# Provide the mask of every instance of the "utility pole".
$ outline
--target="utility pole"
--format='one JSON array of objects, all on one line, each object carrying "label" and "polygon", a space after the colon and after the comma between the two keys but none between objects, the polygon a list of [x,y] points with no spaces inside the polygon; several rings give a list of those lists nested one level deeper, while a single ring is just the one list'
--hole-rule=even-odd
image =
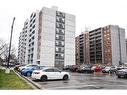
[{"label": "utility pole", "polygon": [[10,61],[10,55],[11,47],[12,37],[13,29],[15,18],[14,16],[11,28],[10,43],[9,44],[9,52],[8,57],[7,68],[5,72],[6,73],[10,73],[9,65]]}]

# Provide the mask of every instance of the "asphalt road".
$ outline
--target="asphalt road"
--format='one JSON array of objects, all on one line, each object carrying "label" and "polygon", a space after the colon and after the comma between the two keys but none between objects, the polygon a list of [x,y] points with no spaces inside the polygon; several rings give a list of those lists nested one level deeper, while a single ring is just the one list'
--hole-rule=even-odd
[{"label": "asphalt road", "polygon": [[86,90],[84,89],[88,90],[93,89],[98,90],[96,89],[100,90],[103,89],[104,91],[104,89],[108,90],[112,89],[111,90],[115,89],[113,90],[118,89],[116,90],[120,89],[119,90],[123,89],[121,90],[125,89],[126,91],[127,87],[127,79],[121,79],[117,78],[117,76],[116,75],[100,74],[92,74],[76,73],[70,73],[71,75],[71,79],[66,81],[62,80],[55,80],[43,82],[39,81],[35,82],[40,85],[41,85],[42,90],[43,89],[56,90],[62,89],[60,90],[76,90],[74,89],[79,90]]}]

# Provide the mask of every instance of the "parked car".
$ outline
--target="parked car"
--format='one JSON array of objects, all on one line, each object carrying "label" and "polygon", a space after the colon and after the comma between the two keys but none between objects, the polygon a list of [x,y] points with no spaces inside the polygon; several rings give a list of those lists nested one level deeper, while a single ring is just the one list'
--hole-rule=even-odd
[{"label": "parked car", "polygon": [[14,70],[19,71],[20,71],[20,68],[26,66],[24,65],[20,65],[22,64],[18,65],[15,65]]},{"label": "parked car", "polygon": [[70,67],[70,71],[75,72],[76,72],[79,66],[77,65],[73,65]]},{"label": "parked car", "polygon": [[63,70],[70,70],[71,66],[72,65],[67,65],[63,67]]},{"label": "parked car", "polygon": [[94,69],[93,71],[91,67],[93,66],[89,65],[81,65],[77,70],[77,72],[82,73],[93,73],[94,71]]},{"label": "parked car", "polygon": [[14,70],[17,70],[18,72],[20,65],[15,65]]},{"label": "parked car", "polygon": [[24,66],[20,66],[18,71],[23,71],[21,70],[31,67],[35,67],[40,65],[32,64],[28,64]]},{"label": "parked car", "polygon": [[127,67],[126,69],[122,69],[117,71],[116,74],[118,78],[125,77],[123,78],[127,78]]},{"label": "parked car", "polygon": [[121,70],[127,67],[119,66],[118,65],[117,70]]},{"label": "parked car", "polygon": [[102,71],[102,67],[100,66],[94,66],[93,65],[92,70],[94,70],[94,72],[101,72]]},{"label": "parked car", "polygon": [[34,69],[35,70],[39,70],[44,68],[44,66],[30,66],[21,70],[21,75],[27,76],[31,76],[31,75]]},{"label": "parked car", "polygon": [[69,72],[62,71],[56,68],[51,67],[47,67],[45,68],[44,68],[40,70],[34,70],[31,76],[32,80],[39,80],[43,81],[57,79],[61,79],[66,80],[70,79],[70,75]]},{"label": "parked car", "polygon": [[109,67],[111,66],[108,66],[103,69],[102,70],[103,73],[115,73],[117,69],[117,68],[113,66]]}]

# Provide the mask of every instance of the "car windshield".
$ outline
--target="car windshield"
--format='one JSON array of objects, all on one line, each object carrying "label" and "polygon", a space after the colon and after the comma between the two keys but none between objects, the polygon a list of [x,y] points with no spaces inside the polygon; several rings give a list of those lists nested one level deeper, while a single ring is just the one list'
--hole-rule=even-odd
[{"label": "car windshield", "polygon": [[41,69],[40,70],[46,67],[44,66],[38,66],[37,69]]}]

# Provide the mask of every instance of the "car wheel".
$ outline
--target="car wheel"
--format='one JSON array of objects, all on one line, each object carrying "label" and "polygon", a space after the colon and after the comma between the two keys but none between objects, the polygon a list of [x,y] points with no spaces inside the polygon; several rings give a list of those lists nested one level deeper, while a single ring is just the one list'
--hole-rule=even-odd
[{"label": "car wheel", "polygon": [[26,75],[28,76],[31,76],[31,73],[29,72],[28,71]]},{"label": "car wheel", "polygon": [[64,75],[63,78],[63,80],[68,80],[68,75]]},{"label": "car wheel", "polygon": [[116,76],[119,78],[121,78],[121,76]]},{"label": "car wheel", "polygon": [[42,75],[44,76],[41,76],[41,81],[46,81],[47,80],[47,76],[46,75]]},{"label": "car wheel", "polygon": [[127,78],[127,75],[125,75],[125,78]]}]

